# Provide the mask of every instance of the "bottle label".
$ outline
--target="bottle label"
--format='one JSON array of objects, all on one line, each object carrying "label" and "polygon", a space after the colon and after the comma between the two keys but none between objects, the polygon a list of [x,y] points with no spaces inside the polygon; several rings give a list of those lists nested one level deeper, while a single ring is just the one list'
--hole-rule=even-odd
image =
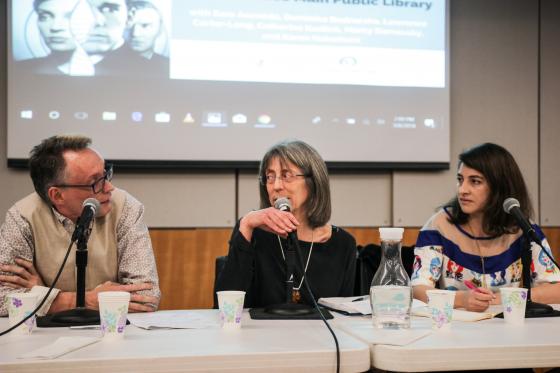
[{"label": "bottle label", "polygon": [[373,286],[371,289],[371,295],[373,310],[373,314],[385,313],[389,312],[397,315],[400,314],[407,314],[410,312],[411,300],[411,288],[407,286]]}]

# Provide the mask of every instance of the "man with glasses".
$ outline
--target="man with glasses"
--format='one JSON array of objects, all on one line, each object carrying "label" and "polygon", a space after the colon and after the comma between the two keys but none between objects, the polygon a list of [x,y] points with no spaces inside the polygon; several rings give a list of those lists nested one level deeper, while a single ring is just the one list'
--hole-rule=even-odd
[{"label": "man with glasses", "polygon": [[[131,293],[129,310],[133,312],[156,311],[160,296],[156,266],[148,230],[143,218],[144,206],[125,191],[115,188],[111,182],[113,174],[112,168],[94,149],[90,148],[91,139],[79,136],[54,136],[43,141],[31,151],[29,166],[35,192],[19,201],[9,209],[4,223],[0,228],[0,315],[5,316],[7,312],[4,300],[5,295],[11,292],[31,291],[43,296],[51,285],[64,259],[76,221],[81,214],[83,201],[89,198],[98,199],[100,206],[88,243],[88,264],[86,272],[86,308],[98,309],[97,294],[102,291],[126,291]],[[75,255],[71,254],[55,287],[39,314],[52,313],[74,308],[76,300]]]}]

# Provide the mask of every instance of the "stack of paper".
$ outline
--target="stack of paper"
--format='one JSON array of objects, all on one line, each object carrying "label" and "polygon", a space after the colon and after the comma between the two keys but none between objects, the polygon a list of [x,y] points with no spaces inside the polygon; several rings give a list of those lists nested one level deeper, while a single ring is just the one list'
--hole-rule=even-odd
[{"label": "stack of paper", "polygon": [[331,310],[339,312],[344,314],[351,315],[368,315],[372,313],[370,301],[368,296],[359,296],[357,297],[338,297],[320,298],[318,301],[319,304]]}]

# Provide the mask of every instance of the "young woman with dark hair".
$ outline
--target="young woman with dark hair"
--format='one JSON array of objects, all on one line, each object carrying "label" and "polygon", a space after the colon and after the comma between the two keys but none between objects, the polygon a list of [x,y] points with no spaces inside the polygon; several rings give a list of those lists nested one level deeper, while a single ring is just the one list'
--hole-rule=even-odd
[{"label": "young woman with dark hair", "polygon": [[[485,311],[490,304],[501,304],[498,288],[504,286],[521,286],[522,277],[521,252],[524,247],[524,238],[513,217],[505,212],[502,207],[504,200],[511,197],[518,200],[525,215],[531,218],[533,214],[532,206],[522,174],[512,155],[503,147],[490,143],[483,143],[460,154],[457,176],[457,195],[429,220],[421,230],[416,244],[414,270],[411,278],[415,298],[427,301],[426,291],[439,284],[440,288],[457,291],[455,299],[455,307],[475,311]],[[549,259],[539,246],[533,243],[531,271],[533,282],[532,300],[543,303],[560,303],[560,272]],[[544,247],[550,252],[550,248],[540,226],[532,224]],[[478,291],[470,290],[465,286],[464,280],[469,280],[479,287]]]}]

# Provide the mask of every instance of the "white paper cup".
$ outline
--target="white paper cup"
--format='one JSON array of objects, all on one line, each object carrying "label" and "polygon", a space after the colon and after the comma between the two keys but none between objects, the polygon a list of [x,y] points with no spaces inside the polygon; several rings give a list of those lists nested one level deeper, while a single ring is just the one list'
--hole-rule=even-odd
[{"label": "white paper cup", "polygon": [[431,312],[432,324],[432,329],[449,329],[451,324],[454,305],[455,291],[443,290],[427,290],[428,302],[428,306]]},{"label": "white paper cup", "polygon": [[503,312],[505,323],[518,325],[525,323],[525,312],[527,297],[527,289],[523,288],[509,287],[502,287],[500,289],[502,305],[503,305]]},{"label": "white paper cup", "polygon": [[[12,293],[5,296],[9,319],[9,323],[10,327],[16,324],[29,315],[37,307],[37,294],[29,293]],[[12,333],[21,334],[31,334],[32,330],[36,327],[36,316],[34,315],[13,331]]]},{"label": "white paper cup", "polygon": [[100,321],[101,331],[104,338],[123,338],[125,330],[130,299],[130,293],[118,291],[109,291],[107,292],[100,292],[98,295],[99,308],[100,314]]},{"label": "white paper cup", "polygon": [[223,329],[239,329],[241,326],[241,321],[242,317],[245,293],[244,291],[219,291],[217,293],[219,309],[219,316]]}]

